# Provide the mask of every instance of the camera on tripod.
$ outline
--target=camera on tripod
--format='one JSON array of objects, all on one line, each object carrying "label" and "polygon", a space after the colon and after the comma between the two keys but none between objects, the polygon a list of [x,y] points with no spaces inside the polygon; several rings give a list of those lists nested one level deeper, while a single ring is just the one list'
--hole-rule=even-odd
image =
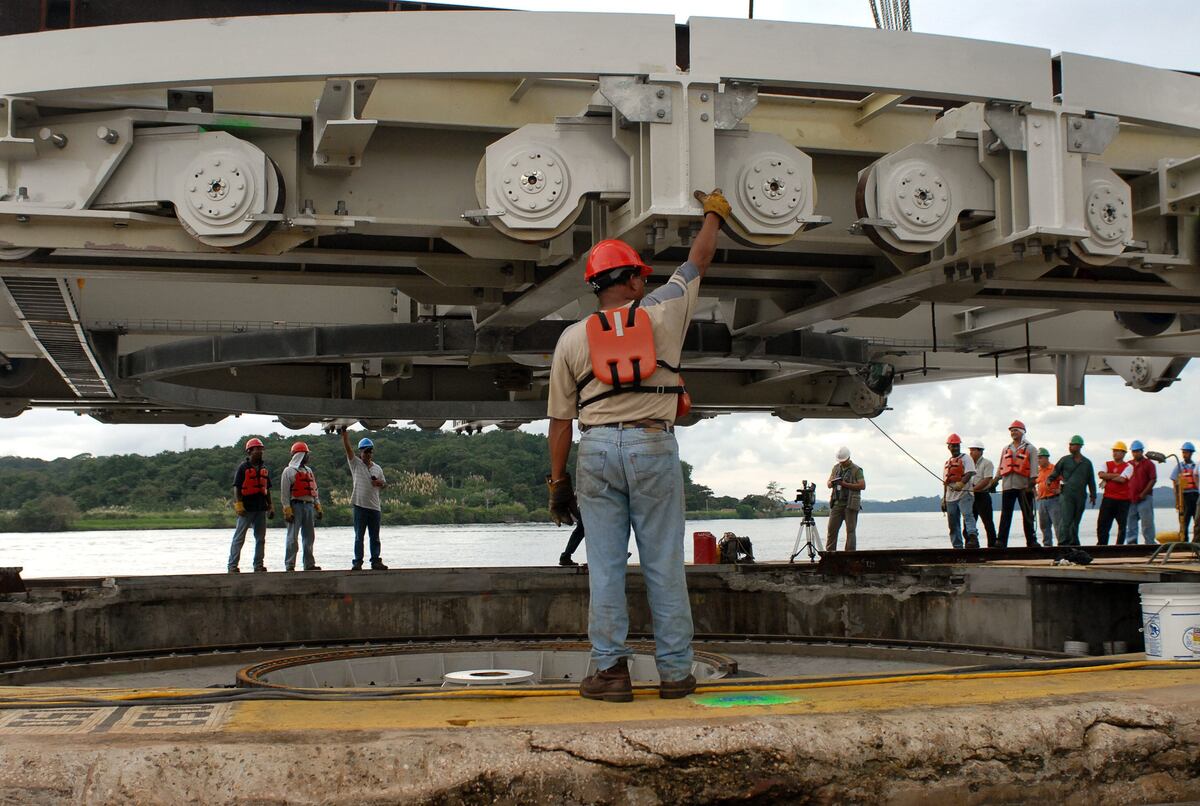
[{"label": "camera on tripod", "polygon": [[810,562],[815,562],[818,555],[817,542],[819,538],[817,533],[813,516],[816,500],[816,484],[803,480],[801,486],[796,492],[795,503],[800,504],[803,515],[789,562],[794,562],[797,556],[806,552]]},{"label": "camera on tripod", "polygon": [[796,494],[795,503],[799,503],[806,518],[811,518],[814,511],[816,499],[816,484],[803,479],[801,488],[797,489]]}]

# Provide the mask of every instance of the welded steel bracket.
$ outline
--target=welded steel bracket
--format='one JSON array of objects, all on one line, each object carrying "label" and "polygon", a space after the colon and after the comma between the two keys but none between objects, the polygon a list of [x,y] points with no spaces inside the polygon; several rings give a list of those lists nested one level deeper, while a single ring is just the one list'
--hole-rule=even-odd
[{"label": "welded steel bracket", "polygon": [[1066,115],[1067,137],[1066,147],[1068,152],[1098,155],[1104,152],[1117,134],[1119,129],[1119,118],[1110,115],[1096,114],[1090,117]]},{"label": "welded steel bracket", "polygon": [[1021,104],[987,103],[984,110],[984,120],[995,135],[997,139],[987,146],[989,153],[996,153],[1002,148],[1012,151],[1026,151],[1025,136],[1025,119],[1021,112]]},{"label": "welded steel bracket", "polygon": [[719,130],[730,130],[738,126],[742,121],[758,103],[758,85],[732,81],[726,83],[724,90],[717,94],[715,101],[715,128]]},{"label": "welded steel bracket", "polygon": [[378,123],[374,120],[360,118],[376,82],[375,78],[358,77],[354,78],[333,78],[326,80],[322,94],[316,103],[313,119],[313,166],[318,167],[353,168],[361,166],[363,153]]},{"label": "welded steel bracket", "polygon": [[600,76],[599,89],[602,96],[612,104],[624,118],[631,122],[644,123],[670,123],[672,119],[672,102],[670,89],[664,86],[647,85],[636,76]]}]

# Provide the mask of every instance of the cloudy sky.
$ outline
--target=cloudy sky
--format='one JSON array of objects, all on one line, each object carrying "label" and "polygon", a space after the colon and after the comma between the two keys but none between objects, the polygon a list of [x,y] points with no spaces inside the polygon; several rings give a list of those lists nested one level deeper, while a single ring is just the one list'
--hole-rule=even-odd
[{"label": "cloudy sky", "polygon": [[[1200,382],[1196,369],[1188,368],[1181,381],[1158,395],[1132,391],[1116,378],[1088,378],[1086,407],[1057,408],[1053,376],[1019,376],[900,387],[889,398],[891,409],[874,421],[928,466],[937,471],[945,455],[944,438],[950,431],[983,437],[993,458],[1007,437],[1006,426],[1015,416],[1028,424],[1030,440],[1060,454],[1073,433],[1083,434],[1092,460],[1104,459],[1113,440],[1141,438],[1152,449],[1175,450],[1183,439],[1200,440],[1200,419],[1196,416]],[[1003,41],[1200,72],[1200,17],[1194,0],[1160,0],[1139,5],[1131,20],[1132,3],[1113,0],[1006,0],[1002,3],[955,0],[911,0],[914,28],[919,32]],[[679,430],[682,457],[696,467],[694,477],[720,494],[740,495],[762,491],[773,479],[792,489],[803,479],[824,479],[838,446],[847,445],[866,472],[869,498],[884,499],[934,494],[939,486],[865,421],[816,420],[790,424],[767,416],[733,415]],[[245,416],[194,430],[181,426],[107,426],[69,412],[35,411],[0,423],[0,454],[45,457],[136,452],[150,454],[166,450],[228,444],[250,434],[284,430],[269,417]],[[616,0],[567,2],[548,0],[493,0],[479,5],[528,9],[674,14],[681,23],[691,16],[744,16],[747,4],[725,0]],[[756,0],[756,18],[872,27],[868,0],[810,1]]]}]

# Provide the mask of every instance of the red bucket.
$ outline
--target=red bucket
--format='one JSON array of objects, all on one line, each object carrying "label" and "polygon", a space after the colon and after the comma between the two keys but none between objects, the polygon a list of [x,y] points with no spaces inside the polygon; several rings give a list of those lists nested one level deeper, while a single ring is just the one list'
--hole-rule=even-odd
[{"label": "red bucket", "polygon": [[718,564],[717,540],[715,535],[707,531],[699,531],[693,533],[694,549],[694,564]]}]

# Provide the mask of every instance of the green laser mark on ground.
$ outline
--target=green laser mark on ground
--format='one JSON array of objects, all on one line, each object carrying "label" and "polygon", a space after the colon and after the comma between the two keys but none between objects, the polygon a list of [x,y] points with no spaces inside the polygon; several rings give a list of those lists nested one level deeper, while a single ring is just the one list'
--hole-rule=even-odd
[{"label": "green laser mark on ground", "polygon": [[802,697],[782,694],[768,693],[757,694],[753,693],[740,694],[711,694],[694,696],[692,700],[698,704],[707,707],[717,707],[721,708],[777,705],[793,703],[802,700]]}]

